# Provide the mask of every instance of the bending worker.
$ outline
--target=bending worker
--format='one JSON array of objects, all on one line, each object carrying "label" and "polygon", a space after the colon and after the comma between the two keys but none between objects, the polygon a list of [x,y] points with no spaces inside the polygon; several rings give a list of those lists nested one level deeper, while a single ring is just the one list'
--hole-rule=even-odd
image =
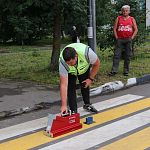
[{"label": "bending worker", "polygon": [[62,51],[60,55],[59,71],[60,77],[60,94],[62,103],[61,106],[61,113],[62,115],[65,111],[67,114],[67,99],[68,101],[69,107],[72,112],[77,113],[77,106],[76,87],[76,81],[78,77],[78,79],[80,84],[82,97],[84,102],[83,108],[88,111],[96,113],[97,111],[92,105],[90,102],[89,90],[89,86],[93,83],[95,77],[100,67],[100,61],[98,57],[90,47],[84,44],[80,43],[73,43],[71,44],[66,46]]}]

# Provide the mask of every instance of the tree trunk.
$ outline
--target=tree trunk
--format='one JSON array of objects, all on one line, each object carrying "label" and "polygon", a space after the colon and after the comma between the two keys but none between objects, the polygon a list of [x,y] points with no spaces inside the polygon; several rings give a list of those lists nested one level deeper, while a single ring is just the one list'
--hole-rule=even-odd
[{"label": "tree trunk", "polygon": [[61,15],[60,11],[61,12],[59,8],[58,8],[54,15],[54,19],[53,32],[53,47],[51,59],[50,66],[50,70],[53,71],[58,71],[59,55],[60,55],[61,39],[61,17],[60,13]]}]

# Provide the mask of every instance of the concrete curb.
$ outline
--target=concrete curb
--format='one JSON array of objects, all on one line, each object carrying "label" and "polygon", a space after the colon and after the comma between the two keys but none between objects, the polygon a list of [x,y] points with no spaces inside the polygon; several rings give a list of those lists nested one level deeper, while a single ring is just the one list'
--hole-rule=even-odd
[{"label": "concrete curb", "polygon": [[146,84],[144,83],[149,83],[150,81],[150,74],[146,75],[145,75],[139,78],[130,78],[128,79],[126,84],[122,83],[122,81],[118,81],[110,82],[98,87],[94,88],[90,90],[90,96],[95,96],[108,93],[123,89],[131,87],[137,85]]},{"label": "concrete curb", "polygon": [[[145,75],[139,78],[130,78],[128,79],[126,84],[125,84],[121,81],[119,81],[109,82],[101,86],[94,88],[90,90],[90,97],[91,97],[99,95],[107,94],[113,92],[123,89],[138,85],[144,84],[146,83],[150,83],[150,74],[146,74],[148,75]],[[52,104],[53,103],[43,102],[42,103],[36,104],[32,107],[25,107],[21,108],[8,111],[4,111],[0,112],[0,119],[4,119],[5,118],[14,116],[19,115],[25,113],[31,112],[37,110],[49,108]],[[77,97],[79,98],[82,96]]]},{"label": "concrete curb", "polygon": [[94,88],[90,90],[90,96],[96,96],[102,94],[104,94],[116,91],[121,89],[124,88],[124,84],[120,81],[115,81],[113,82],[109,82],[101,86]]},{"label": "concrete curb", "polygon": [[0,119],[14,116],[24,114],[22,113],[27,113],[38,110],[42,109],[46,109],[50,107],[52,104],[53,103],[42,102],[38,104],[36,104],[32,107],[24,107],[12,110],[6,111],[4,111],[0,112]]}]

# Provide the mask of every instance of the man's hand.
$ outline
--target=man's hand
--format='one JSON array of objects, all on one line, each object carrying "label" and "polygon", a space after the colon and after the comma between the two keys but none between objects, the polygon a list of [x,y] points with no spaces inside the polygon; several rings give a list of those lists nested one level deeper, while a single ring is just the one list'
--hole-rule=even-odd
[{"label": "man's hand", "polygon": [[85,88],[89,87],[92,83],[92,80],[88,79],[85,80],[81,83],[84,85],[84,89]]},{"label": "man's hand", "polygon": [[61,115],[63,115],[63,114],[68,112],[67,106],[61,106]]}]

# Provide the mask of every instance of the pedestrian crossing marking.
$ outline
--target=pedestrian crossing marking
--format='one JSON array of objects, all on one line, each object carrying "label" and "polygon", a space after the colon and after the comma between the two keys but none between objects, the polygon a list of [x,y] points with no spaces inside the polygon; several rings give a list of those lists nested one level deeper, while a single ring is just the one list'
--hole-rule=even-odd
[{"label": "pedestrian crossing marking", "polygon": [[[47,123],[47,117],[42,117],[44,118],[41,118],[30,121],[12,126],[1,129],[0,130],[0,141],[10,138],[15,137],[19,135],[19,136],[25,133],[27,134],[27,133],[35,131],[40,129],[45,128],[45,127]],[[107,109],[113,108],[114,107],[118,107],[119,105],[123,105],[127,103],[133,102],[139,100],[145,96],[134,95],[130,94],[126,94],[126,95],[121,96],[109,99],[95,103],[92,105],[99,111],[103,111]],[[78,108],[79,115],[82,116],[90,114],[89,112],[84,111],[82,107]]]},{"label": "pedestrian crossing marking", "polygon": [[62,148],[66,150],[74,149],[83,150],[87,149],[90,150],[94,150],[105,145],[109,144],[115,140],[118,140],[128,134],[128,135],[138,130],[144,129],[144,128],[149,126],[150,119],[149,115],[150,113],[150,109],[139,113],[137,113],[129,117],[126,117],[122,119],[118,120],[114,122],[108,122],[110,123],[103,126],[98,126],[91,130],[86,130],[88,131],[81,133],[83,134],[78,134],[75,136],[70,136],[67,138],[62,139],[64,140],[58,140],[55,142],[48,143],[44,145],[43,145],[33,148],[33,150],[56,150],[62,150]]},{"label": "pedestrian crossing marking", "polygon": [[149,127],[147,128],[146,128],[138,132],[128,136],[128,137],[122,139],[110,144],[105,146],[105,147],[100,148],[99,150],[143,150],[149,147],[150,147],[150,127]]},{"label": "pedestrian crossing marking", "polygon": [[[90,125],[83,124],[83,128],[61,136],[59,137],[54,138],[46,137],[47,136],[43,135],[43,131],[39,131],[39,132],[28,135],[12,140],[0,144],[0,150],[9,150],[7,149],[16,150],[20,150],[29,149],[46,143],[54,141],[63,137],[66,137],[67,135],[71,135],[74,133],[78,133],[81,131],[83,131],[92,127],[94,127],[98,125],[101,125],[105,123],[119,118],[133,113],[147,108],[150,108],[150,98],[148,98],[135,102],[131,103],[121,106],[105,111],[94,115],[93,116],[95,123],[94,123]],[[82,124],[84,121],[85,123],[85,118],[81,119]]]}]

